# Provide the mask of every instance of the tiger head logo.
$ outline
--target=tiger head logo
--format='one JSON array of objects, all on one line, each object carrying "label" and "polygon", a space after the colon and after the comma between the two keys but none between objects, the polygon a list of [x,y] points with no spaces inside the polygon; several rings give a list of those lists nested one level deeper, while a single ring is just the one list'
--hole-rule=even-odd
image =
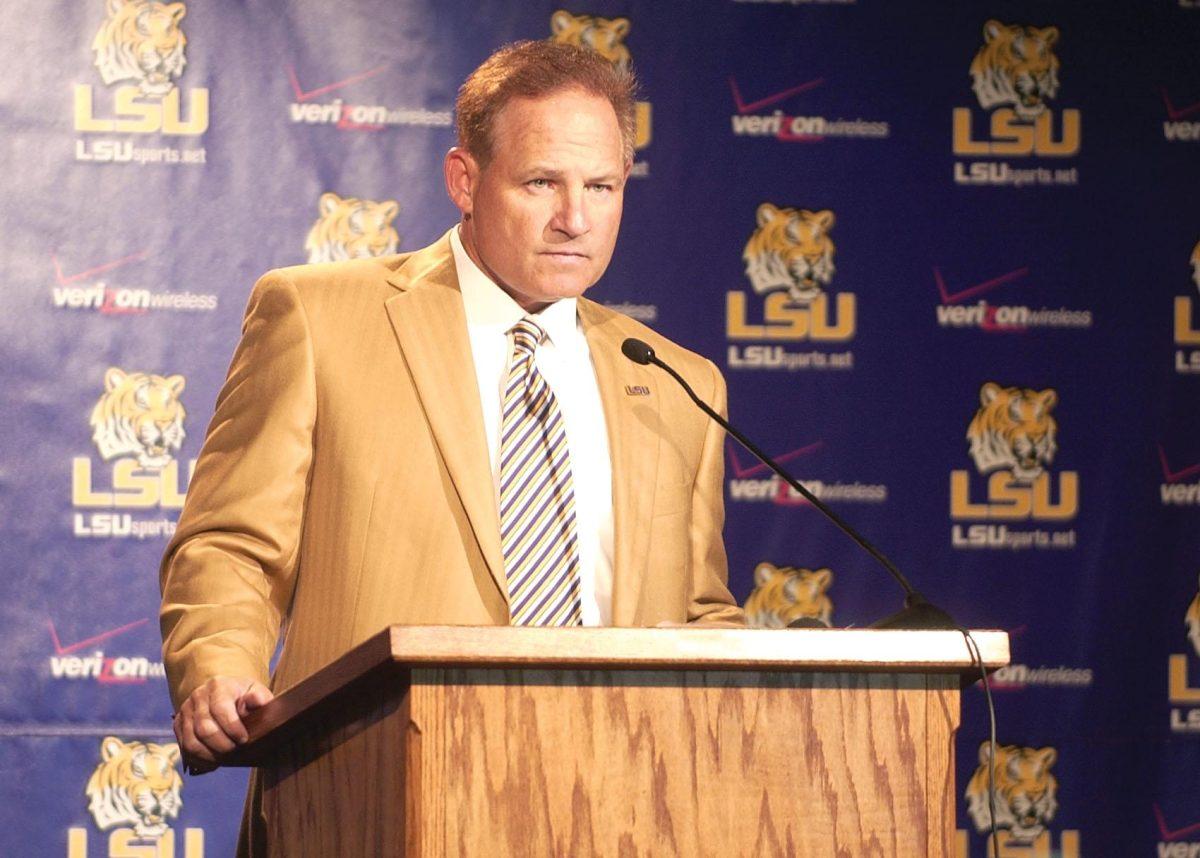
[{"label": "tiger head logo", "polygon": [[143,468],[161,468],[168,464],[181,447],[185,434],[183,427],[185,412],[179,399],[186,381],[180,374],[166,377],[138,372],[127,373],[116,367],[107,369],[104,377],[105,391],[94,406],[90,420],[93,431],[93,440],[105,461],[120,456],[135,456]]},{"label": "tiger head logo", "polygon": [[826,568],[815,570],[787,567],[779,567],[767,562],[758,563],[754,573],[755,589],[746,600],[744,608],[749,626],[761,628],[786,628],[792,621],[802,618],[816,619],[828,627],[831,623],[832,603],[826,593],[833,580],[832,572]]},{"label": "tiger head logo", "polygon": [[625,18],[610,19],[588,15],[574,15],[562,9],[551,15],[551,41],[592,49],[608,60],[620,71],[628,72],[631,61],[630,54],[623,41],[630,28],[630,21]]},{"label": "tiger head logo", "polygon": [[136,82],[142,95],[149,97],[163,97],[175,87],[175,80],[182,74],[186,63],[184,51],[187,41],[179,25],[186,13],[184,3],[165,4],[151,0],[107,0],[107,17],[92,41],[96,67],[106,85],[127,79]]},{"label": "tiger head logo", "polygon": [[1200,289],[1200,243],[1199,241],[1193,250],[1191,257],[1191,264],[1193,272],[1192,276],[1194,284]]},{"label": "tiger head logo", "polygon": [[1197,655],[1200,656],[1200,592],[1191,601],[1185,614],[1185,623],[1188,638],[1192,644]]},{"label": "tiger head logo", "polygon": [[372,257],[395,253],[401,239],[391,223],[399,212],[399,204],[394,200],[375,201],[348,197],[343,199],[335,193],[328,192],[321,195],[318,206],[320,214],[308,233],[305,243],[309,263],[338,261],[354,258]]},{"label": "tiger head logo", "polygon": [[182,780],[176,766],[180,755],[177,743],[159,744],[132,741],[127,743],[109,735],[100,742],[101,760],[87,782],[85,793],[89,800],[88,808],[98,828],[102,830],[121,825],[132,826],[136,835],[145,838],[158,838],[167,831],[169,820],[177,817],[182,804],[180,795]]},{"label": "tiger head logo", "polygon": [[806,209],[782,208],[764,202],[756,211],[757,227],[745,246],[743,253],[746,274],[758,294],[783,289],[787,290],[793,302],[806,305],[823,292],[822,288],[829,285],[835,270],[833,260],[835,248],[828,234],[835,222],[834,213],[828,210],[812,211]]},{"label": "tiger head logo", "polygon": [[[1050,771],[1057,758],[1057,751],[1050,746],[1039,749],[1014,746],[998,746],[995,768],[995,793],[996,827],[1009,830],[1011,843],[1028,844],[1035,840],[1044,830],[1057,811],[1057,780]],[[979,765],[969,782],[965,794],[969,813],[979,834],[990,830],[992,821],[988,798],[989,772],[991,765],[991,744],[985,741],[979,748]]]},{"label": "tiger head logo", "polygon": [[1056,27],[1037,28],[1030,26],[1008,25],[990,19],[983,27],[984,43],[969,66],[974,90],[982,107],[986,109],[1010,103],[1019,118],[1033,120],[1047,108],[1046,101],[1055,97],[1059,86],[1058,75],[1059,61],[1052,49],[1060,34]]},{"label": "tiger head logo", "polygon": [[1018,482],[1029,483],[1034,481],[1052,461],[1057,451],[1056,436],[1056,422],[1050,412],[1057,402],[1057,394],[1052,388],[1038,392],[1030,389],[1004,388],[994,382],[986,382],[980,392],[981,405],[969,425],[966,433],[971,455],[979,472],[983,474],[1008,467]]}]

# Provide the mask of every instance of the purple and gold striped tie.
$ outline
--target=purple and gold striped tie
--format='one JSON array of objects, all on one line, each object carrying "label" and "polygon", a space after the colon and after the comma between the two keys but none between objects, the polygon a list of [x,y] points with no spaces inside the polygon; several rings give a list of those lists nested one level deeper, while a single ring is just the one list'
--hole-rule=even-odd
[{"label": "purple and gold striped tie", "polygon": [[523,319],[512,328],[514,350],[502,402],[500,454],[500,509],[501,541],[509,592],[512,625],[579,625],[581,621],[579,568],[572,472],[566,432],[555,397],[534,362],[534,350],[546,334],[531,319]]}]

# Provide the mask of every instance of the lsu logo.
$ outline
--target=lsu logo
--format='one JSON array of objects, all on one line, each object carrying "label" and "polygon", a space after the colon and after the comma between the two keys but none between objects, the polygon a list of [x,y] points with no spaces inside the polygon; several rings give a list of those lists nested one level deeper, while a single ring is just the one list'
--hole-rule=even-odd
[{"label": "lsu logo", "polygon": [[[564,10],[557,10],[550,18],[551,41],[586,48],[595,51],[624,73],[631,69],[631,55],[623,41],[630,31],[630,20],[624,17],[611,19],[585,14],[575,15]],[[635,108],[636,122],[634,140],[635,151],[647,147],[651,140],[651,105],[647,102],[637,102]]]},{"label": "lsu logo", "polygon": [[795,620],[805,618],[815,619],[827,627],[831,624],[833,605],[827,593],[833,579],[831,571],[826,568],[815,570],[776,566],[763,561],[755,568],[754,577],[756,586],[745,602],[744,608],[749,626],[760,628],[785,628]]},{"label": "lsu logo", "polygon": [[320,215],[308,232],[305,243],[309,263],[340,261],[353,258],[372,257],[395,253],[399,246],[400,238],[392,223],[399,211],[399,204],[392,199],[379,202],[350,197],[342,198],[330,191],[321,195],[318,206]]},{"label": "lsu logo", "polygon": [[[1200,733],[1200,687],[1191,687],[1189,680],[1189,661],[1187,653],[1177,653],[1168,656],[1168,683],[1169,701],[1172,706],[1170,713],[1170,729],[1176,733]],[[1189,602],[1183,618],[1187,638],[1195,655],[1200,657],[1200,591]]]},{"label": "lsu logo", "polygon": [[764,296],[762,324],[748,323],[745,292],[727,292],[727,337],[732,340],[812,340],[837,342],[852,339],[856,328],[856,297],[851,292],[837,295],[836,309],[831,316],[828,296],[825,291],[833,279],[835,246],[829,235],[835,223],[833,211],[783,208],[766,201],[758,206],[756,213],[757,226],[745,245],[742,256],[746,275],[755,293]]},{"label": "lsu logo", "polygon": [[[185,437],[184,420],[187,415],[180,399],[186,380],[180,375],[163,376],[141,372],[128,372],[112,366],[104,374],[104,389],[91,412],[92,439],[102,459],[112,461],[111,490],[99,490],[94,487],[92,458],[74,457],[72,472],[72,502],[76,508],[182,508],[184,496],[180,486],[179,463],[175,460]],[[131,535],[129,516],[94,515],[89,519],[76,513],[75,532],[81,536],[108,536]]]},{"label": "lsu logo", "polygon": [[160,98],[172,90],[186,63],[184,50],[187,40],[180,28],[180,22],[187,12],[182,2],[169,4],[132,0],[109,0],[107,7],[108,16],[93,39],[92,48],[95,53],[95,64],[106,86],[129,79],[135,82],[141,95]]},{"label": "lsu logo", "polygon": [[94,441],[103,459],[107,461],[119,456],[134,456],[141,467],[159,469],[171,462],[173,453],[179,452],[185,434],[183,426],[185,412],[179,398],[186,382],[180,374],[167,377],[136,372],[127,373],[115,367],[105,372],[105,390],[93,409],[90,420]]},{"label": "lsu logo", "polygon": [[180,91],[176,82],[185,69],[187,40],[180,26],[187,10],[183,3],[164,4],[153,0],[106,0],[106,17],[92,41],[95,66],[106,86],[130,81],[113,92],[114,119],[97,118],[93,107],[94,95],[92,86],[78,83],[74,89],[75,130],[89,132],[161,133],[165,135],[201,135],[209,124],[208,89],[198,88],[190,91],[189,118],[185,120],[181,114]]},{"label": "lsu logo", "polygon": [[628,18],[616,18],[610,19],[588,15],[575,15],[560,9],[551,16],[551,39],[558,43],[590,48],[612,63],[616,68],[629,72],[631,64],[630,52],[623,42],[631,27]]},{"label": "lsu logo", "polygon": [[743,252],[746,273],[756,293],[762,294],[781,289],[786,290],[794,303],[807,305],[822,292],[822,288],[830,283],[834,270],[833,259],[835,247],[829,237],[835,219],[832,211],[824,210],[815,213],[806,209],[781,209],[769,203],[763,203],[757,211],[758,228],[750,237]]},{"label": "lsu logo", "polygon": [[1185,626],[1187,630],[1187,636],[1192,645],[1197,656],[1200,657],[1200,592],[1191,601],[1185,614]]},{"label": "lsu logo", "polygon": [[988,475],[987,503],[973,503],[970,498],[970,474],[963,469],[951,472],[951,516],[957,519],[1027,520],[1032,519],[1059,521],[1073,519],[1078,510],[1078,474],[1064,471],[1060,476],[1058,502],[1052,500],[1052,481],[1047,469],[1057,453],[1057,424],[1051,412],[1059,400],[1054,390],[1035,391],[1031,389],[1005,388],[993,382],[986,382],[980,390],[980,405],[969,425],[966,434],[970,454],[980,475]]},{"label": "lsu logo", "polygon": [[[1035,748],[1011,745],[998,747],[995,763],[995,821],[999,834],[999,856],[1025,856],[1079,858],[1079,833],[1073,830],[1062,831],[1059,849],[1055,849],[1048,826],[1058,810],[1057,794],[1058,782],[1051,770],[1057,759],[1057,751],[1051,747]],[[968,812],[977,834],[989,834],[993,825],[989,797],[989,773],[992,767],[991,744],[985,741],[979,748],[979,764],[969,782],[964,795]],[[969,858],[967,832],[960,832],[958,853],[961,858]]]},{"label": "lsu logo", "polygon": [[1008,26],[991,19],[984,26],[984,43],[970,65],[973,87],[981,107],[988,109],[1002,105],[1011,105],[1022,120],[1031,121],[1046,110],[1046,100],[1056,97],[1059,85],[1058,77],[1059,61],[1052,49],[1060,33],[1056,27],[1043,28]]},{"label": "lsu logo", "polygon": [[[182,806],[181,796],[182,782],[178,769],[179,749],[175,743],[159,744],[137,741],[126,742],[109,735],[100,742],[101,759],[86,784],[85,793],[89,801],[88,809],[100,831],[111,830],[108,853],[110,857],[144,855],[156,858],[175,858],[175,838],[169,822],[177,817]],[[68,858],[87,858],[87,829],[71,827],[68,832]],[[184,858],[202,858],[204,846],[202,829],[186,829]]]},{"label": "lsu logo", "polygon": [[954,108],[953,113],[953,153],[960,156],[983,155],[1066,157],[1076,155],[1080,148],[1080,111],[1071,109],[1062,111],[1062,128],[1056,139],[1053,112],[1047,103],[1058,95],[1060,62],[1053,50],[1060,36],[1058,28],[1009,25],[993,19],[986,22],[983,29],[984,44],[975,55],[969,70],[980,107],[987,110],[995,109],[990,118],[990,136],[978,139],[973,138],[973,117],[970,108]]},{"label": "lsu logo", "polygon": [[[1176,346],[1193,347],[1200,347],[1200,328],[1193,323],[1194,307],[1194,298],[1188,295],[1179,295],[1174,300],[1174,340]],[[1182,373],[1200,373],[1200,352],[1176,350],[1176,371]],[[1192,279],[1197,288],[1200,289],[1200,241],[1191,253],[1190,262],[1192,270]]]},{"label": "lsu logo", "polygon": [[1200,241],[1198,241],[1192,253],[1190,262],[1193,270],[1192,277],[1194,283],[1200,290]]}]

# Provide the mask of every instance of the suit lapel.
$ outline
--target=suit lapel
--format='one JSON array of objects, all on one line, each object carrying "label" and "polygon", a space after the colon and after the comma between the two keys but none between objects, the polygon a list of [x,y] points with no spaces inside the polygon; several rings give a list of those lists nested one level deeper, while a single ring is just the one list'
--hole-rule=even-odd
[{"label": "suit lapel", "polygon": [[475,538],[497,586],[507,601],[507,587],[499,535],[499,525],[485,431],[463,305],[447,236],[411,256],[388,281],[401,291],[386,302],[387,313],[412,376],[436,444],[469,519]]},{"label": "suit lapel", "polygon": [[[633,626],[645,574],[659,450],[658,434],[650,429],[659,426],[659,397],[654,374],[648,368],[635,365],[621,354],[621,344],[627,332],[620,330],[620,317],[585,299],[580,299],[577,306],[588,342],[605,416],[612,468],[614,520],[614,556],[612,621],[615,626]],[[649,391],[649,395],[630,395],[629,390],[635,386]]]}]

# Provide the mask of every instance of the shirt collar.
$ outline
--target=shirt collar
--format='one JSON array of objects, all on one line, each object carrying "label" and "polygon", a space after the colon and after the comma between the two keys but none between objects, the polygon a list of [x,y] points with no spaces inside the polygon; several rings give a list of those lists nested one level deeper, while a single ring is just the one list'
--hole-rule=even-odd
[{"label": "shirt collar", "polygon": [[505,334],[522,318],[528,315],[545,330],[550,341],[564,347],[578,335],[576,298],[564,298],[554,302],[537,314],[528,314],[502,289],[479,268],[466,252],[459,234],[459,227],[450,230],[450,241],[468,325],[472,328],[483,328]]}]

